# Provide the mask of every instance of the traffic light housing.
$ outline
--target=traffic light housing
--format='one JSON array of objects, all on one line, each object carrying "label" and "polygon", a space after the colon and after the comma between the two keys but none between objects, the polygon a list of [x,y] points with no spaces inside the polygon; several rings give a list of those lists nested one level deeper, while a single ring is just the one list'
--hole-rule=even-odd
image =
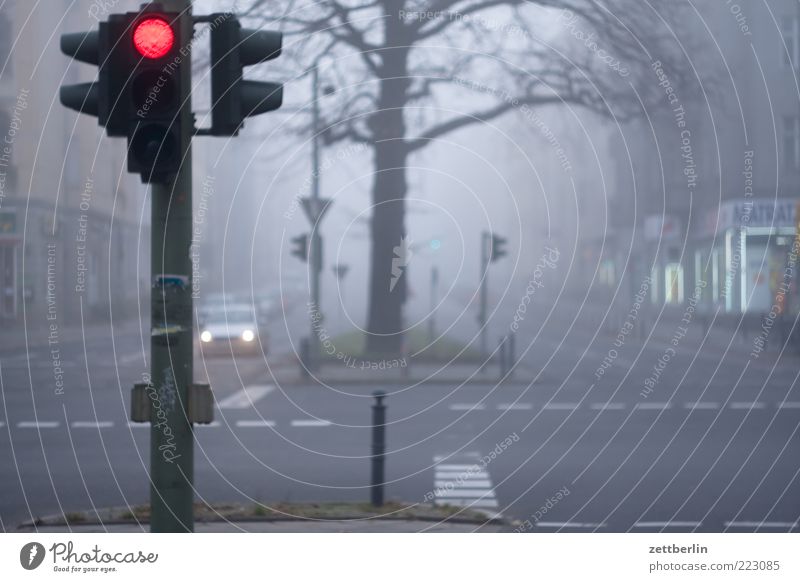
[{"label": "traffic light housing", "polygon": [[185,91],[182,85],[184,77],[182,68],[190,67],[189,54],[185,49],[180,26],[180,14],[160,11],[156,5],[149,5],[147,9],[139,13],[128,13],[120,18],[126,25],[119,38],[127,58],[120,58],[120,67],[115,69],[111,76],[111,87],[120,87],[125,103],[120,105],[127,114],[128,171],[140,174],[143,182],[165,182],[179,171],[187,144],[183,144],[182,111]]},{"label": "traffic light housing", "polygon": [[291,252],[292,256],[299,258],[302,262],[307,262],[309,257],[309,246],[308,244],[309,234],[302,234],[295,237],[291,238],[292,247]]},{"label": "traffic light housing", "polygon": [[503,257],[507,255],[507,251],[505,247],[508,241],[507,238],[492,234],[491,238],[491,242],[490,253],[491,262],[495,262]]},{"label": "traffic light housing", "polygon": [[128,137],[128,170],[141,175],[143,182],[165,182],[179,170],[186,144],[182,143],[183,67],[190,66],[181,31],[179,13],[163,11],[158,3],[143,5],[142,11],[110,15],[107,22],[101,22],[97,31],[61,35],[61,51],[76,60],[98,66],[98,81],[62,86],[59,98],[64,106],[95,117],[110,137]]},{"label": "traffic light housing", "polygon": [[282,104],[282,84],[242,79],[244,67],[269,61],[279,56],[282,48],[282,33],[275,31],[243,29],[239,21],[232,14],[211,14],[207,19],[213,19],[214,26],[211,31],[211,54],[212,126],[206,133],[218,136],[236,136],[246,118],[278,109]]},{"label": "traffic light housing", "polygon": [[107,34],[106,23],[101,23],[97,31],[63,34],[60,39],[60,48],[63,53],[78,61],[99,66],[98,80],[94,82],[65,85],[60,88],[60,101],[64,106],[79,112],[98,117],[98,121],[101,126],[105,126],[107,117],[108,105],[104,98],[107,94],[107,81],[109,69],[105,64],[107,52]]}]

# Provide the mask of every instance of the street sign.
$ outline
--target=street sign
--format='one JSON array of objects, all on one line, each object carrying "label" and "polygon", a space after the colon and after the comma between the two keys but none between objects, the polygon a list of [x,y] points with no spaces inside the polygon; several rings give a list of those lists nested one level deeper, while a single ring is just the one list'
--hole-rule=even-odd
[{"label": "street sign", "polygon": [[311,224],[314,225],[318,224],[327,211],[332,201],[327,198],[321,198],[305,197],[301,199],[301,204],[303,209]]}]

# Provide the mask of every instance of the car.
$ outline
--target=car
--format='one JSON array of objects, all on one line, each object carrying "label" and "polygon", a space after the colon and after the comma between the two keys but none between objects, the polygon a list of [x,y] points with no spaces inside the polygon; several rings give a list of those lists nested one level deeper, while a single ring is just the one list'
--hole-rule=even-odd
[{"label": "car", "polygon": [[259,327],[254,311],[248,304],[235,304],[222,308],[216,309],[208,313],[200,328],[200,349],[203,355],[230,354],[242,353],[255,354],[261,352],[266,353],[266,342],[259,334]]}]

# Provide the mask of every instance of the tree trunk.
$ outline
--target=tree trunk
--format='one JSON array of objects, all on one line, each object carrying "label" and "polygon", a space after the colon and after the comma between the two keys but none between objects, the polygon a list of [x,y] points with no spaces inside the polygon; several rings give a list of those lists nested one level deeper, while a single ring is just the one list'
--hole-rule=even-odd
[{"label": "tree trunk", "polygon": [[403,36],[405,32],[397,19],[387,19],[386,45],[393,48],[383,51],[378,106],[369,121],[374,141],[374,160],[373,203],[371,229],[371,263],[367,333],[367,352],[385,357],[400,357],[403,340],[403,305],[406,299],[407,281],[407,242],[405,238],[405,198],[407,189],[406,164],[408,153],[404,115],[409,83],[407,74],[408,40]]},{"label": "tree trunk", "polygon": [[407,186],[405,165],[407,155],[403,142],[393,141],[376,142],[374,154],[373,210],[371,226],[371,263],[369,305],[367,332],[367,353],[400,358],[403,335],[403,307],[406,297],[407,284],[404,217]]}]

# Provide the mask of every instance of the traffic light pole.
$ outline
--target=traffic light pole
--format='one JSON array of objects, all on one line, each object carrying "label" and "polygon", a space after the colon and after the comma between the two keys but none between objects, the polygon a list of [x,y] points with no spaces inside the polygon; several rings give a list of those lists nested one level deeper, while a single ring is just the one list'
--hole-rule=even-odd
[{"label": "traffic light pole", "polygon": [[481,270],[480,274],[481,278],[480,286],[479,309],[479,314],[478,318],[480,327],[480,348],[482,357],[486,357],[488,353],[487,335],[486,324],[487,320],[488,292],[488,268],[490,260],[490,251],[491,237],[490,233],[482,232],[481,241]]},{"label": "traffic light pole", "polygon": [[[193,329],[191,283],[192,266],[189,252],[192,238],[192,190],[191,129],[193,125],[190,100],[191,66],[182,66],[181,71],[182,134],[182,163],[178,174],[167,182],[152,184],[151,265],[152,278],[151,305],[153,333],[151,337],[151,399],[153,403],[150,456],[151,500],[151,532],[192,532],[194,527],[193,506],[194,442],[188,407],[190,387],[193,381]],[[192,39],[191,0],[160,0],[165,9],[182,13],[180,24],[184,39]]]},{"label": "traffic light pole", "polygon": [[[311,301],[316,317],[312,319],[309,341],[309,367],[313,370],[318,370],[317,365],[320,356],[318,330],[315,326],[321,326],[323,321],[320,303],[320,270],[318,262],[321,258],[318,254],[319,223],[311,225],[308,243],[310,252],[308,263],[311,292]],[[312,71],[312,185],[311,195],[312,199],[318,200],[320,196],[320,170],[319,125],[320,116],[319,109],[319,75],[318,68],[315,62]],[[317,324],[313,323],[316,318]]]}]

